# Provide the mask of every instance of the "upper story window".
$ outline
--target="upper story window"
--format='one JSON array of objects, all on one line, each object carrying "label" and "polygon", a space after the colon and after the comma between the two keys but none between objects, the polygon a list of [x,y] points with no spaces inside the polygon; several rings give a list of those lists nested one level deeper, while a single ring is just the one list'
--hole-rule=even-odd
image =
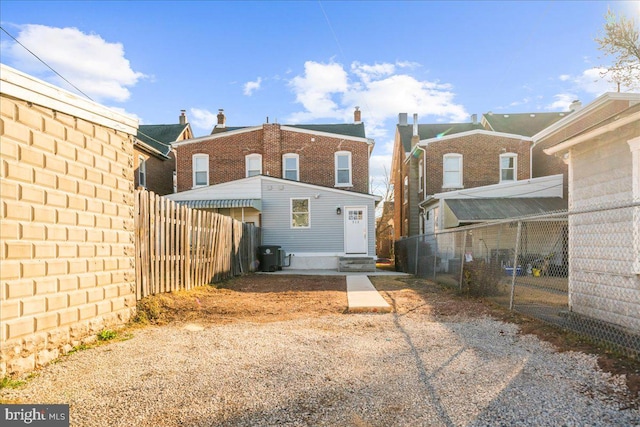
[{"label": "upper story window", "polygon": [[352,169],[351,152],[343,151],[335,153],[335,186],[352,186]]},{"label": "upper story window", "polygon": [[146,183],[146,162],[144,157],[143,156],[139,156],[138,161],[139,164],[138,169],[138,185],[146,188],[147,184]]},{"label": "upper story window", "polygon": [[246,177],[256,176],[262,174],[262,155],[253,153],[255,154],[250,154],[245,157],[246,169]]},{"label": "upper story window", "polygon": [[462,188],[462,161],[463,159],[461,154],[452,153],[443,155],[443,188]]},{"label": "upper story window", "polygon": [[508,182],[517,180],[517,154],[513,153],[500,154],[500,182]]},{"label": "upper story window", "polygon": [[297,198],[295,199],[291,199],[291,228],[310,228],[310,198]]},{"label": "upper story window", "polygon": [[205,186],[209,184],[209,156],[206,154],[195,154],[192,158],[193,182],[193,187]]},{"label": "upper story window", "polygon": [[424,159],[422,156],[419,161],[418,170],[419,188],[419,192],[423,192],[424,190]]},{"label": "upper story window", "polygon": [[283,177],[290,180],[299,181],[299,158],[298,154],[291,153],[283,154]]},{"label": "upper story window", "polygon": [[408,176],[405,176],[403,182],[403,203],[408,203],[409,195],[409,180]]}]

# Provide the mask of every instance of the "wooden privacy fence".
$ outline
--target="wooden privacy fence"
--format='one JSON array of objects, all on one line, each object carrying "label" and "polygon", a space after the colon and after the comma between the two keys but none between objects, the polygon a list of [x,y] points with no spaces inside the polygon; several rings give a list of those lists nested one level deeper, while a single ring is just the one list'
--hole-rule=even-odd
[{"label": "wooden privacy fence", "polygon": [[260,242],[260,229],[253,225],[240,222],[230,217],[215,213],[186,207],[146,190],[135,190],[136,262],[136,294],[138,300],[146,296],[166,292],[189,289],[242,274],[255,271],[257,246]]}]

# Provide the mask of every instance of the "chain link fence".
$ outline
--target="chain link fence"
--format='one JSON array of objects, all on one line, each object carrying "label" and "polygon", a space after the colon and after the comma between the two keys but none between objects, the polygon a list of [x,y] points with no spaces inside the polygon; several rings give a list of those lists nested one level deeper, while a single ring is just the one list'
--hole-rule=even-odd
[{"label": "chain link fence", "polygon": [[579,333],[631,357],[640,357],[640,201],[627,204],[513,219],[457,228],[395,241],[396,269],[455,288],[463,294],[485,298],[505,307]]}]

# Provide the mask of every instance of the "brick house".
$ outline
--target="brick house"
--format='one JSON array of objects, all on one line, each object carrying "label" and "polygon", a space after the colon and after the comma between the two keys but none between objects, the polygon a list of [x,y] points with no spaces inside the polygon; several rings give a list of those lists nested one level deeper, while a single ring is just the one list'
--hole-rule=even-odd
[{"label": "brick house", "polygon": [[[396,239],[435,231],[442,225],[434,195],[487,186],[512,183],[533,178],[532,170],[531,150],[534,134],[564,117],[565,113],[508,114],[497,115],[487,112],[479,123],[474,114],[470,123],[445,123],[420,125],[415,114],[413,124],[407,123],[407,113],[401,113],[396,129],[392,165],[392,177],[395,203],[394,222]],[[551,170],[555,174],[564,173],[564,165]],[[509,193],[509,197],[517,197],[517,194]]]},{"label": "brick house", "polygon": [[178,124],[139,125],[138,131],[134,145],[134,165],[135,173],[134,178],[136,187],[143,187],[159,195],[166,195],[174,192],[175,157],[171,151],[171,143],[193,138],[193,133],[189,124],[184,110],[182,109]]},{"label": "brick house", "polygon": [[293,180],[316,185],[363,193],[369,193],[369,158],[373,149],[373,140],[366,137],[360,110],[356,107],[353,124],[339,124],[287,125],[275,123],[246,127],[227,127],[223,109],[219,111],[218,122],[209,136],[172,143],[176,158],[177,192],[218,184],[257,175],[262,175]]}]

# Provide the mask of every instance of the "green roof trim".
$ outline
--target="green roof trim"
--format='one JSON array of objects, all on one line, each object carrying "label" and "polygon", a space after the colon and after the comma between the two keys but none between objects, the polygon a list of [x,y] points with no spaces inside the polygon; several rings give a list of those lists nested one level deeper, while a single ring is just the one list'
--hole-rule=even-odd
[{"label": "green roof trim", "polygon": [[496,132],[520,135],[530,137],[534,135],[570,114],[572,112],[554,112],[550,113],[529,113],[503,114],[489,113],[483,114],[483,118],[488,125],[488,129]]},{"label": "green roof trim", "polygon": [[309,124],[287,125],[282,126],[308,130],[316,132],[321,132],[335,134],[352,137],[366,138],[364,123],[359,123],[355,124]]},{"label": "green roof trim", "polygon": [[[437,124],[426,124],[418,125],[418,135],[420,140],[436,138],[476,130],[485,130],[483,126],[479,123],[441,123]],[[411,141],[413,133],[413,124],[408,124],[406,125],[397,125],[397,127],[405,152],[411,152]]]},{"label": "green roof trim", "polygon": [[175,142],[184,131],[188,124],[168,124],[163,125],[140,125],[138,130],[137,139],[144,144],[166,156],[168,156],[171,150],[171,143]]}]

